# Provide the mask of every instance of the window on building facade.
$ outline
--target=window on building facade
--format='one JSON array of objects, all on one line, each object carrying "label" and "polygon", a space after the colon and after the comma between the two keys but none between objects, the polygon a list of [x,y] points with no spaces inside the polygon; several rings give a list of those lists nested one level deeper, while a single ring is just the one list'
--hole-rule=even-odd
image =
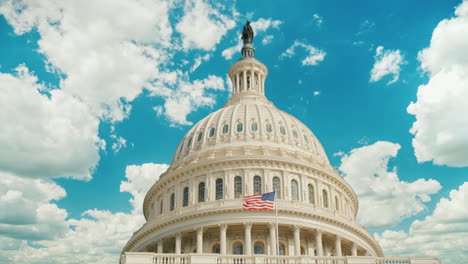
[{"label": "window on building facade", "polygon": [[292,180],[291,183],[291,199],[294,200],[299,200],[298,185],[297,181],[296,180]]},{"label": "window on building facade", "polygon": [[295,138],[298,138],[298,134],[296,130],[294,129],[292,129],[292,133]]},{"label": "window on building facade", "polygon": [[175,195],[173,192],[170,197],[170,209],[171,211],[175,209]]},{"label": "window on building facade", "polygon": [[254,194],[260,194],[262,193],[261,188],[262,190],[261,186],[262,188],[262,184],[261,180],[262,181],[260,176],[255,176],[254,179],[254,184],[253,188],[254,190]]},{"label": "window on building facade", "polygon": [[266,131],[270,133],[272,132],[272,125],[269,123],[267,123],[266,126]]},{"label": "window on building facade", "polygon": [[192,143],[192,137],[190,137],[187,144],[187,147],[190,147]]},{"label": "window on building facade", "polygon": [[239,122],[238,124],[237,122],[236,131],[238,132],[242,132],[243,130],[243,123]]},{"label": "window on building facade", "polygon": [[188,206],[189,202],[189,188],[187,187],[185,187],[183,191],[183,207],[184,207]]},{"label": "window on building facade", "polygon": [[209,137],[213,137],[215,133],[215,128],[211,127],[213,128],[210,128],[209,133]]},{"label": "window on building facade", "polygon": [[243,244],[240,242],[236,242],[233,244],[232,253],[235,255],[243,255]]},{"label": "window on building facade", "polygon": [[335,196],[335,206],[337,211],[339,211],[340,210],[339,205],[339,200],[337,196]]},{"label": "window on building facade", "polygon": [[263,243],[261,242],[255,242],[254,247],[254,254],[265,254],[265,248]]},{"label": "window on building facade", "polygon": [[219,254],[220,254],[220,245],[219,243],[215,243],[212,247],[212,253]]},{"label": "window on building facade", "polygon": [[328,202],[328,192],[324,189],[322,191],[323,201],[323,205],[326,209],[327,208],[329,207]]},{"label": "window on building facade", "polygon": [[279,245],[279,253],[278,251],[279,255],[280,255],[284,256],[286,253],[286,249],[285,244],[281,243]]},{"label": "window on building facade", "polygon": [[234,180],[234,197],[236,198],[240,198],[242,195],[242,177],[238,176],[236,176]]},{"label": "window on building facade", "polygon": [[223,179],[220,178],[216,180],[216,193],[215,191],[216,196],[216,200],[224,199],[223,198]]},{"label": "window on building facade", "polygon": [[206,183],[202,182],[200,184],[199,182],[198,191],[198,202],[205,202],[205,184]]},{"label": "window on building facade", "polygon": [[229,130],[229,127],[226,123],[223,127],[222,132],[223,134],[227,134]]},{"label": "window on building facade", "polygon": [[161,198],[160,205],[160,214],[164,213],[163,212],[163,206],[164,204],[162,199]]},{"label": "window on building facade", "polygon": [[251,130],[254,131],[254,132],[258,130],[258,126],[257,122],[252,122],[251,125]]},{"label": "window on building facade", "polygon": [[276,199],[281,199],[281,193],[280,178],[278,177],[274,177],[272,181],[273,190],[275,193]]},{"label": "window on building facade", "polygon": [[203,136],[203,132],[200,132],[198,133],[197,142],[200,142],[202,140]]},{"label": "window on building facade", "polygon": [[305,135],[304,134],[304,139],[307,144],[309,141],[307,136]]},{"label": "window on building facade", "polygon": [[314,188],[312,184],[309,184],[308,187],[308,193],[309,203],[314,204],[315,204],[315,197]]},{"label": "window on building facade", "polygon": [[280,133],[283,135],[287,134],[286,133],[285,127],[284,126],[280,126]]}]

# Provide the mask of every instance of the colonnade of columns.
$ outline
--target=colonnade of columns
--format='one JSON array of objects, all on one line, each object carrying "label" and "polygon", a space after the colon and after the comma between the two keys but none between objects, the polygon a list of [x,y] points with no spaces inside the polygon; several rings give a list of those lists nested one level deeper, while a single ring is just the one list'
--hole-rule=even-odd
[{"label": "colonnade of columns", "polygon": [[233,94],[238,93],[244,91],[256,91],[262,94],[264,94],[264,86],[265,76],[258,71],[251,69],[249,70],[243,70],[236,73],[233,82]]},{"label": "colonnade of columns", "polygon": [[[286,252],[278,252],[279,249],[277,241],[277,224],[269,223],[270,255],[278,255]],[[252,223],[244,223],[244,255],[252,255]],[[227,233],[228,225],[224,224],[219,224],[219,241],[220,249],[219,253],[223,255],[227,255]],[[324,252],[323,233],[320,229],[315,229],[315,253],[318,257],[325,256]],[[301,226],[294,226],[293,230],[294,254],[289,255],[301,256]],[[203,235],[204,231],[203,227],[196,228],[196,254],[203,254]],[[335,256],[343,256],[342,245],[343,238],[339,235],[335,235],[335,242],[334,244]],[[181,254],[182,236],[180,232],[175,234],[175,243],[174,254]],[[352,242],[351,251],[351,256],[358,256],[358,245],[354,242]],[[157,248],[157,253],[163,253],[163,239],[157,241],[156,250]],[[313,255],[314,253],[310,253],[308,254]]]}]

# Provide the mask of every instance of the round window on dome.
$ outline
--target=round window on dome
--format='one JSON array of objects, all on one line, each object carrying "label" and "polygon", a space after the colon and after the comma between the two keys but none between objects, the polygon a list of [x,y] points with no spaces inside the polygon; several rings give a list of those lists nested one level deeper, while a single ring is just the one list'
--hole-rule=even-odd
[{"label": "round window on dome", "polygon": [[280,126],[280,133],[283,135],[287,134],[286,133],[285,127],[284,126]]},{"label": "round window on dome", "polygon": [[272,132],[272,125],[269,123],[267,123],[266,126],[266,131],[270,133]]},{"label": "round window on dome", "polygon": [[258,130],[258,126],[257,122],[252,122],[251,126],[251,130],[255,132]]},{"label": "round window on dome", "polygon": [[215,133],[215,129],[213,126],[211,129],[210,127],[209,136],[209,137],[213,137]]},{"label": "round window on dome", "polygon": [[197,139],[197,142],[200,142],[201,141],[203,136],[203,132],[199,132]]},{"label": "round window on dome", "polygon": [[243,130],[243,123],[239,122],[236,127],[236,131],[238,132],[242,132]]},{"label": "round window on dome", "polygon": [[229,130],[229,127],[226,123],[223,127],[222,132],[223,134],[227,134]]}]

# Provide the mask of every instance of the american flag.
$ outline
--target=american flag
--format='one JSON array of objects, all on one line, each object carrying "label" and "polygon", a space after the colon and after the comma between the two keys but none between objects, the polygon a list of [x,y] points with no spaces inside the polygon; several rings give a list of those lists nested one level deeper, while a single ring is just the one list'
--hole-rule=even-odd
[{"label": "american flag", "polygon": [[245,196],[244,198],[243,209],[248,210],[256,209],[257,210],[273,210],[274,206],[275,192],[270,192],[268,193],[255,195]]}]

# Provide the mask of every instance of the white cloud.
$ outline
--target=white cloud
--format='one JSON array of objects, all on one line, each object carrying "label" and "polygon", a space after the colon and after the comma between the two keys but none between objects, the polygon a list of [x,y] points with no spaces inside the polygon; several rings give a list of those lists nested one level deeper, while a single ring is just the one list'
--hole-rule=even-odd
[{"label": "white cloud", "polygon": [[[169,166],[164,164],[144,164],[140,166],[127,166],[126,175],[127,181],[121,183],[121,192],[129,192],[132,196],[130,202],[133,208],[131,213],[112,212],[97,209],[85,211],[80,219],[66,219],[67,212],[49,201],[61,199],[65,196],[65,191],[53,182],[29,179],[24,179],[8,174],[0,174],[0,237],[0,263],[27,264],[72,263],[117,263],[122,249],[133,233],[145,222],[141,208],[144,195],[161,174]],[[3,223],[24,217],[31,223],[27,224],[8,224],[9,231]],[[8,215],[12,207],[30,209],[22,215]],[[37,212],[35,217],[32,212]]]},{"label": "white cloud", "polygon": [[264,45],[267,45],[271,43],[274,37],[273,35],[269,35],[265,36],[262,40],[262,44]]},{"label": "white cloud", "polygon": [[395,82],[399,79],[399,74],[401,69],[401,65],[406,63],[403,56],[399,50],[384,50],[384,46],[380,46],[376,48],[376,53],[374,57],[375,62],[371,70],[371,74],[370,81],[372,82],[376,82],[380,80],[385,76],[390,75],[394,77],[387,83],[387,85],[391,84]]},{"label": "white cloud", "polygon": [[351,150],[349,154],[342,157],[339,169],[345,176],[346,181],[352,186],[359,198],[360,206],[357,219],[362,224],[367,227],[383,227],[396,225],[403,219],[416,214],[425,209],[424,202],[430,201],[430,195],[436,193],[441,189],[441,185],[435,180],[431,180],[419,179],[413,182],[408,182],[402,181],[398,178],[396,167],[389,169],[388,164],[389,160],[397,155],[400,145],[390,142],[380,141],[371,145]]},{"label": "white cloud", "polygon": [[208,61],[211,57],[211,55],[209,54],[207,54],[203,56],[198,56],[195,58],[193,66],[190,68],[190,72],[192,72],[196,70],[202,63],[204,61]]},{"label": "white cloud", "polygon": [[20,239],[38,240],[53,239],[61,235],[66,231],[67,227],[64,220],[67,216],[67,212],[57,207],[52,201],[62,199],[66,194],[65,190],[51,181],[46,180],[22,178],[10,173],[4,173],[0,172],[0,234],[11,238]]},{"label": "white cloud", "polygon": [[313,95],[316,96],[320,95],[320,91],[315,91],[314,90]]},{"label": "white cloud", "polygon": [[323,23],[324,22],[323,17],[318,14],[313,14],[313,22],[318,26],[316,27],[321,27],[321,26]]},{"label": "white cloud", "polygon": [[133,212],[140,214],[142,214],[142,208],[144,197],[151,186],[158,180],[160,175],[167,170],[169,166],[165,164],[146,163],[142,165],[131,165],[126,167],[126,175],[127,181],[121,182],[120,189],[121,192],[129,192],[133,197],[129,200],[133,207]]},{"label": "white cloud", "polygon": [[2,111],[0,115],[0,123],[5,125],[0,131],[0,171],[7,171],[27,177],[68,177],[89,180],[92,172],[99,160],[99,149],[104,143],[98,136],[99,120],[91,114],[87,105],[58,89],[47,91],[45,87],[38,82],[37,77],[30,73],[25,66],[18,66],[16,75],[0,73],[0,89],[2,93],[0,100]]},{"label": "white cloud", "polygon": [[126,117],[131,109],[128,103],[134,100],[141,92],[146,84],[157,77],[159,64],[167,60],[170,55],[154,47],[169,47],[172,29],[169,23],[168,14],[169,4],[165,1],[136,1],[126,0],[104,1],[87,1],[78,6],[74,0],[39,2],[32,0],[17,1],[3,2],[0,11],[12,26],[18,35],[36,29],[40,32],[39,51],[45,55],[50,66],[65,76],[60,86],[66,92],[77,96],[90,105],[93,110],[101,117],[113,121],[119,121]]},{"label": "white cloud", "polygon": [[235,21],[225,15],[222,14],[208,4],[201,0],[195,0],[191,1],[187,1],[184,9],[185,13],[180,22],[176,26],[176,30],[183,35],[183,47],[187,50],[196,48],[206,50],[213,50],[227,31],[235,26]]},{"label": "white cloud", "polygon": [[283,22],[279,20],[273,20],[272,18],[264,19],[266,18],[261,18],[256,21],[253,21],[251,24],[252,28],[254,31],[255,35],[260,33],[262,32],[266,32],[268,29],[273,28],[278,29],[279,27]]},{"label": "white cloud", "polygon": [[227,60],[230,60],[233,56],[234,54],[238,53],[240,57],[242,46],[243,46],[243,42],[239,39],[236,45],[235,45],[224,50],[223,50],[221,55]]},{"label": "white cloud", "polygon": [[[177,89],[171,90],[166,90],[166,93],[162,95],[165,99],[164,108],[164,115],[169,119],[172,124],[189,125],[193,123],[187,120],[187,115],[196,109],[205,106],[213,106],[215,102],[214,95],[209,93],[208,91],[225,90],[224,81],[221,77],[211,75],[204,79],[191,82],[187,81],[188,77],[185,75],[181,75],[177,84]],[[161,113],[161,108],[155,108],[156,113]],[[160,90],[154,90],[155,94]]]},{"label": "white cloud", "polygon": [[454,18],[442,20],[433,31],[431,42],[430,46],[420,52],[419,57],[423,69],[428,72],[430,78],[427,84],[418,86],[417,101],[410,104],[407,109],[408,113],[414,115],[416,119],[410,131],[414,135],[413,146],[418,162],[432,161],[435,165],[445,165],[457,167],[468,166],[468,123],[464,114],[468,112],[468,105],[465,100],[468,96],[468,50],[468,2],[464,1],[456,10]]},{"label": "white cloud", "polygon": [[441,258],[443,263],[458,264],[468,263],[468,256],[466,253],[466,246],[468,242],[468,206],[468,181],[460,186],[458,190],[451,190],[449,198],[442,198],[436,206],[432,214],[426,217],[422,220],[415,220],[410,227],[409,232],[388,230],[380,234],[374,234],[377,240],[384,250],[386,255],[421,256],[435,256]]},{"label": "white cloud", "polygon": [[292,46],[280,55],[280,58],[292,58],[296,53],[296,49],[299,47],[304,48],[307,54],[305,58],[301,62],[303,66],[313,66],[318,65],[319,62],[323,61],[326,55],[326,52],[322,50],[316,48],[310,45],[304,43],[297,40],[296,39]]}]

